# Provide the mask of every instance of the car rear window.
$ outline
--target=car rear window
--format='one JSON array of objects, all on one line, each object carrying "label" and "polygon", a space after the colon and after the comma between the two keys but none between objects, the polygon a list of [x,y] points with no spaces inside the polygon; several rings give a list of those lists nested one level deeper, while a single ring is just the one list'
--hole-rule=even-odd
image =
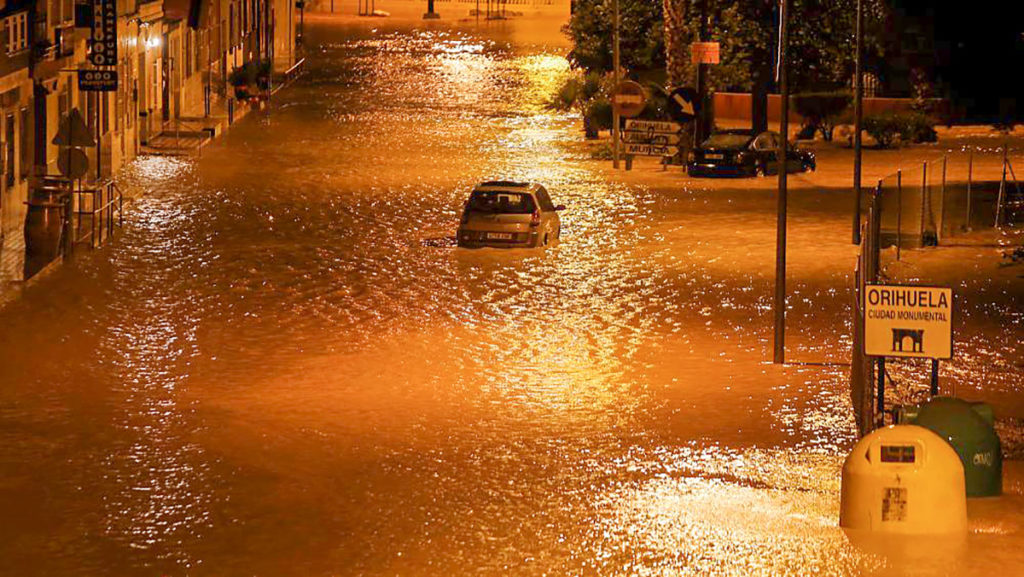
[{"label": "car rear window", "polygon": [[743,148],[751,139],[750,135],[727,133],[717,133],[712,135],[704,141],[702,147],[707,148]]},{"label": "car rear window", "polygon": [[499,214],[529,214],[535,211],[535,204],[530,194],[501,191],[474,191],[470,197],[467,207],[468,212]]}]

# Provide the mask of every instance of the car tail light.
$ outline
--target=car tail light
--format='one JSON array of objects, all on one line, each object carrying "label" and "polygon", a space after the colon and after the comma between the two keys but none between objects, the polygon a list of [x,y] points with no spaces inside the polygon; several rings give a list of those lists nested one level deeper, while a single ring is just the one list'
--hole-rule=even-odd
[{"label": "car tail light", "polygon": [[540,225],[541,219],[540,211],[535,209],[532,214],[530,225],[535,227]]}]

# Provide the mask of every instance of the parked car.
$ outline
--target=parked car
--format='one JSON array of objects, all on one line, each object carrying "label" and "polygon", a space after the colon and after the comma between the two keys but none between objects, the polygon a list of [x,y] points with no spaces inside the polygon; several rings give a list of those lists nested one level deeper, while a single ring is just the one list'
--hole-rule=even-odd
[{"label": "parked car", "polygon": [[[761,176],[769,174],[777,174],[779,170],[778,150],[781,143],[781,137],[777,132],[769,131],[756,134],[748,130],[726,130],[715,132],[693,151],[688,167],[688,173],[693,176]],[[796,148],[790,143],[787,154],[787,173],[815,170],[816,164],[813,152]]]},{"label": "parked car", "polygon": [[560,235],[560,220],[557,212],[565,209],[563,205],[554,206],[544,186],[538,184],[506,181],[488,181],[475,186],[465,204],[457,234],[458,247],[535,247],[544,246],[557,240]]}]

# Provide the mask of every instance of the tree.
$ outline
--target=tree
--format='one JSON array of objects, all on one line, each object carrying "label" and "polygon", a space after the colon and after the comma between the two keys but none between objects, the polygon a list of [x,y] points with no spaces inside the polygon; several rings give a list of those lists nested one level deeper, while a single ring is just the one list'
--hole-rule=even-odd
[{"label": "tree", "polygon": [[[663,44],[663,24],[661,3],[648,0],[619,0],[621,65],[628,70],[641,71],[663,68],[665,62],[665,52]],[[590,71],[612,71],[613,8],[611,0],[576,0],[573,14],[563,30],[573,42],[573,48],[568,57],[574,66]]]},{"label": "tree", "polygon": [[[720,64],[711,67],[710,82],[713,90],[752,91],[754,128],[765,128],[768,91],[775,77],[774,62],[777,49],[778,10],[776,0],[713,0],[712,39],[720,43]],[[792,0],[789,54],[790,83],[794,92],[834,90],[848,85],[853,72],[856,16],[856,0]],[[689,61],[689,46],[697,37],[697,4],[697,0],[663,0],[666,17],[665,47],[674,53],[666,55],[666,61],[673,65],[668,75],[675,83],[684,83],[695,76]],[[865,13],[865,48],[869,55],[880,55],[885,9],[884,0],[863,0]]]}]

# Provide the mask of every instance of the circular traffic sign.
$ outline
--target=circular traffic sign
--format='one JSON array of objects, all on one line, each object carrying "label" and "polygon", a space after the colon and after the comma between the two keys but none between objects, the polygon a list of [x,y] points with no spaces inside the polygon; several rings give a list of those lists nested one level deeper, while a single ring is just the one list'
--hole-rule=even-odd
[{"label": "circular traffic sign", "polygon": [[84,177],[88,170],[88,158],[84,151],[77,148],[68,148],[59,152],[58,159],[58,168],[62,174],[72,179],[78,179]]},{"label": "circular traffic sign", "polygon": [[668,102],[669,112],[673,119],[680,122],[686,122],[694,119],[699,109],[699,105],[697,92],[693,88],[687,87],[680,87],[673,89],[669,95]]},{"label": "circular traffic sign", "polygon": [[633,81],[623,81],[618,84],[613,91],[612,96],[612,104],[614,111],[623,117],[630,118],[638,116],[643,110],[646,104],[646,93],[641,85]]}]

